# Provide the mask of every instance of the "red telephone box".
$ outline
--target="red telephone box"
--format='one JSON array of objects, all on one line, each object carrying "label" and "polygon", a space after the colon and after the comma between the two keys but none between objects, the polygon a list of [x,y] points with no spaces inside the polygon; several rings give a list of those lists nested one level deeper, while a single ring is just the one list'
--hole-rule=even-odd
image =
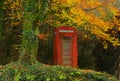
[{"label": "red telephone box", "polygon": [[54,44],[54,63],[55,65],[59,65],[68,66],[77,67],[77,55],[78,57],[77,48],[77,30],[75,28],[66,26],[63,26],[55,29]]}]

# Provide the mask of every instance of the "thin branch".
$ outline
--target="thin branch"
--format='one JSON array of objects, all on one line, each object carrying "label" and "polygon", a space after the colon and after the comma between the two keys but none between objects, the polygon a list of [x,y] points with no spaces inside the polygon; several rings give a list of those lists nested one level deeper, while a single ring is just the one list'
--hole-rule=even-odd
[{"label": "thin branch", "polygon": [[97,9],[101,7],[106,7],[101,5],[93,8],[84,8],[81,10],[88,11],[89,11]]}]

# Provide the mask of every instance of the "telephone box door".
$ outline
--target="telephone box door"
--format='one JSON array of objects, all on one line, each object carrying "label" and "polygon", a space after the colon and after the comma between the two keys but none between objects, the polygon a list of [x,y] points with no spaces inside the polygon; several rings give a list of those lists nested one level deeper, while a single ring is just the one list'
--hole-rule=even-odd
[{"label": "telephone box door", "polygon": [[69,66],[71,66],[72,62],[73,48],[73,43],[72,36],[63,36],[61,42],[61,56],[62,54],[61,59],[62,65]]}]

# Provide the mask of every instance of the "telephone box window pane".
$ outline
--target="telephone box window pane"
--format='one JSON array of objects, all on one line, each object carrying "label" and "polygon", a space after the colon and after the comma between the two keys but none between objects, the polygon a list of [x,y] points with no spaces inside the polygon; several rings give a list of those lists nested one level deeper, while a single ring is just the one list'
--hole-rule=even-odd
[{"label": "telephone box window pane", "polygon": [[68,55],[69,53],[69,55],[73,53],[69,50],[63,50],[63,55]]},{"label": "telephone box window pane", "polygon": [[67,60],[71,60],[71,56],[63,56],[64,61],[66,59]]},{"label": "telephone box window pane", "polygon": [[65,60],[63,64],[66,65],[70,65],[71,63],[70,59],[69,61],[67,60]]}]

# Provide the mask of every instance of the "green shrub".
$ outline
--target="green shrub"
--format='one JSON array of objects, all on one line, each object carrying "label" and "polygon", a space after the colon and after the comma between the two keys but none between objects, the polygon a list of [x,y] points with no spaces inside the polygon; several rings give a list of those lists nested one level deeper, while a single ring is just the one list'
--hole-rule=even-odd
[{"label": "green shrub", "polygon": [[102,73],[103,72],[98,72],[91,70],[83,70],[70,67],[58,66],[53,66],[45,65],[40,63],[32,64],[34,65],[29,65],[25,63],[23,63],[19,65],[17,64],[19,63],[10,63],[12,64],[8,64],[4,66],[1,65],[0,68],[0,81],[117,81],[117,79],[115,77],[108,74],[104,72]]}]

